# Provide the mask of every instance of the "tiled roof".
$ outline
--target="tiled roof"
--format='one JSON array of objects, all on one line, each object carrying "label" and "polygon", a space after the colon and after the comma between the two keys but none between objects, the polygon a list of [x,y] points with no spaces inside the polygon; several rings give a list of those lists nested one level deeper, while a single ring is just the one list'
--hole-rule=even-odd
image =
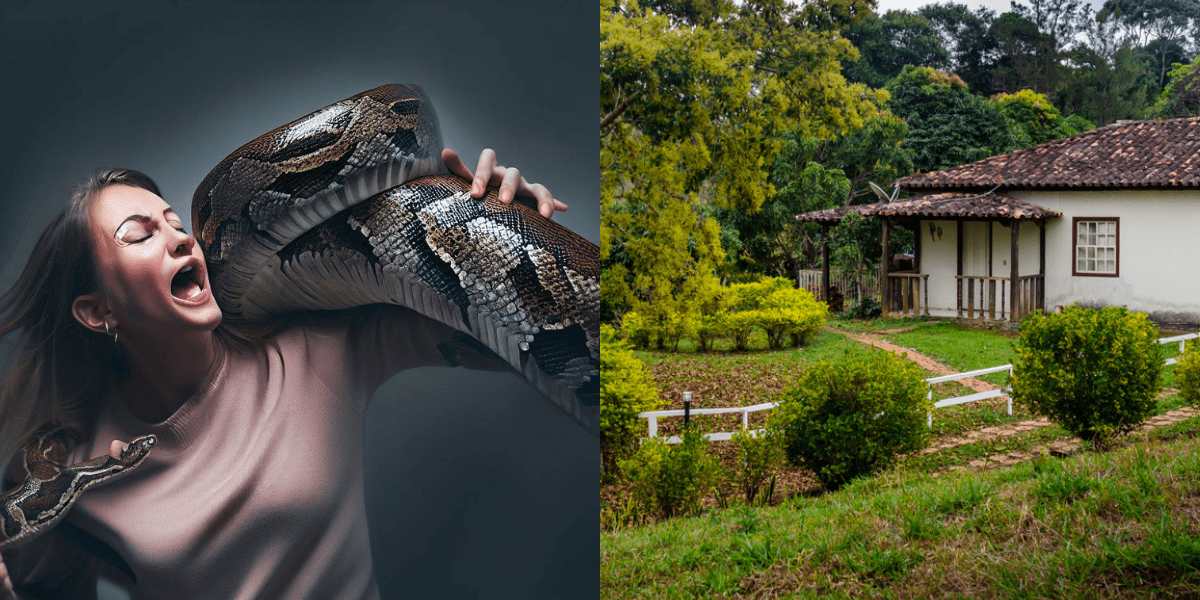
[{"label": "tiled roof", "polygon": [[945,193],[928,195],[881,205],[869,212],[872,216],[880,216],[958,218],[995,218],[1028,220],[1061,217],[1061,213],[999,194],[989,192],[982,194]]},{"label": "tiled roof", "polygon": [[1095,189],[1154,188],[1200,189],[1200,117],[1178,119],[1121,122],[1077,135],[945,170],[913,175],[899,180],[899,185],[906,189],[955,188],[1054,189],[1091,188]]},{"label": "tiled roof", "polygon": [[795,216],[796,220],[803,222],[808,222],[838,225],[847,212],[852,211],[863,215],[870,214],[875,207],[883,205],[880,203],[873,204],[853,205],[810,212]]},{"label": "tiled roof", "polygon": [[888,203],[877,203],[829,209],[801,214],[795,217],[798,221],[828,224],[837,224],[847,212],[852,210],[866,216],[942,218],[990,218],[1026,220],[1061,217],[1061,213],[1009,197],[989,192],[981,194],[951,193],[934,194]]}]

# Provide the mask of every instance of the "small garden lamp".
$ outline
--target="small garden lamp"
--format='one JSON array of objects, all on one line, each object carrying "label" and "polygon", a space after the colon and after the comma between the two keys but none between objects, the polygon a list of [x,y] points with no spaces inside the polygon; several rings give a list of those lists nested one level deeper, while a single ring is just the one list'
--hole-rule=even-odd
[{"label": "small garden lamp", "polygon": [[692,399],[692,392],[688,391],[682,392],[682,396],[685,407],[685,413],[684,415],[685,419],[684,423],[685,427],[689,425],[690,419],[690,407]]}]

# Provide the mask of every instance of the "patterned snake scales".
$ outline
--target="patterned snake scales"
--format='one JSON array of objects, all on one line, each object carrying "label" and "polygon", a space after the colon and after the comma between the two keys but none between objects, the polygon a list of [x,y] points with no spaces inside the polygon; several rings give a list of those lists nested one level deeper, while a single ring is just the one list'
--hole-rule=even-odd
[{"label": "patterned snake scales", "polygon": [[[500,203],[494,188],[480,201],[469,197],[469,183],[448,174],[440,158],[441,136],[434,111],[423,91],[415,86],[388,85],[345,99],[259,137],[225,158],[202,182],[193,198],[193,224],[205,252],[212,290],[228,321],[258,321],[303,310],[335,310],[376,303],[403,305],[456,329],[453,339],[438,346],[450,364],[500,363],[511,367],[594,435],[599,428],[599,260],[596,246],[522,205]],[[117,460],[107,455],[68,467],[64,436],[53,433],[32,439],[23,455],[28,479],[0,498],[0,550],[24,543],[57,524],[84,489],[120,476],[142,463],[156,441],[153,435],[135,439]]]}]

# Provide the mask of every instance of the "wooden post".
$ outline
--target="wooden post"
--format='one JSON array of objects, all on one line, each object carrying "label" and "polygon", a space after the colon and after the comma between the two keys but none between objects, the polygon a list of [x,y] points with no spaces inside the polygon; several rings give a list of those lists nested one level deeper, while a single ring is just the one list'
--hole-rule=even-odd
[{"label": "wooden post", "polygon": [[884,217],[882,225],[882,236],[881,281],[880,285],[882,314],[886,318],[889,314],[889,305],[890,301],[889,288],[889,270],[891,257],[889,252],[890,220]]},{"label": "wooden post", "polygon": [[988,277],[993,277],[993,265],[994,261],[993,256],[993,228],[994,222],[990,220],[986,221],[988,229],[987,241],[988,247]]},{"label": "wooden post", "polygon": [[823,288],[823,299],[828,305],[830,302],[830,275],[829,252],[829,230],[830,228],[828,223],[822,223],[822,230],[823,244],[822,248],[823,270],[822,276],[823,276],[822,284]]},{"label": "wooden post", "polygon": [[[1045,272],[1046,244],[1046,222],[1044,218],[1037,221],[1039,228],[1039,251],[1040,255],[1039,274],[1042,277],[1038,283],[1037,302],[1037,309],[1045,310],[1044,301]],[[1073,262],[1076,257],[1072,257]]]},{"label": "wooden post", "polygon": [[1018,282],[1019,276],[1018,260],[1019,246],[1019,220],[1013,219],[1011,223],[1011,257],[1010,264],[1011,268],[1010,291],[1011,296],[1010,303],[1010,320],[1013,322],[1018,322],[1025,308],[1020,305],[1020,294]]},{"label": "wooden post", "polygon": [[962,293],[963,289],[960,277],[963,275],[963,267],[962,263],[963,257],[963,220],[956,220],[956,227],[957,255],[956,280],[958,283],[958,296],[957,301],[958,317],[962,318]]}]

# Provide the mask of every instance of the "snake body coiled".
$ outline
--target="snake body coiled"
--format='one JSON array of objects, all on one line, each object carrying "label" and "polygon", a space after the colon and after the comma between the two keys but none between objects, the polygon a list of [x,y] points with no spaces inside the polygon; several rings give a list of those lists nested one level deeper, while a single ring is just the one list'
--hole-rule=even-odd
[{"label": "snake body coiled", "polygon": [[[469,197],[469,183],[447,174],[441,159],[442,142],[436,116],[424,92],[416,86],[386,85],[343,100],[260,136],[229,155],[202,181],[193,198],[193,225],[205,255],[212,291],[227,320],[253,322],[309,310],[336,310],[377,303],[402,305],[456,329],[455,337],[439,346],[449,365],[493,363],[509,366],[594,435],[599,430],[599,259],[597,246],[517,202],[505,206],[491,189],[481,201]],[[118,460],[106,456],[73,466],[63,465],[62,441],[52,434],[31,441],[26,456],[29,478],[0,498],[0,549],[26,542],[57,524],[83,490],[136,468],[154,445],[153,437],[136,439]]]}]

